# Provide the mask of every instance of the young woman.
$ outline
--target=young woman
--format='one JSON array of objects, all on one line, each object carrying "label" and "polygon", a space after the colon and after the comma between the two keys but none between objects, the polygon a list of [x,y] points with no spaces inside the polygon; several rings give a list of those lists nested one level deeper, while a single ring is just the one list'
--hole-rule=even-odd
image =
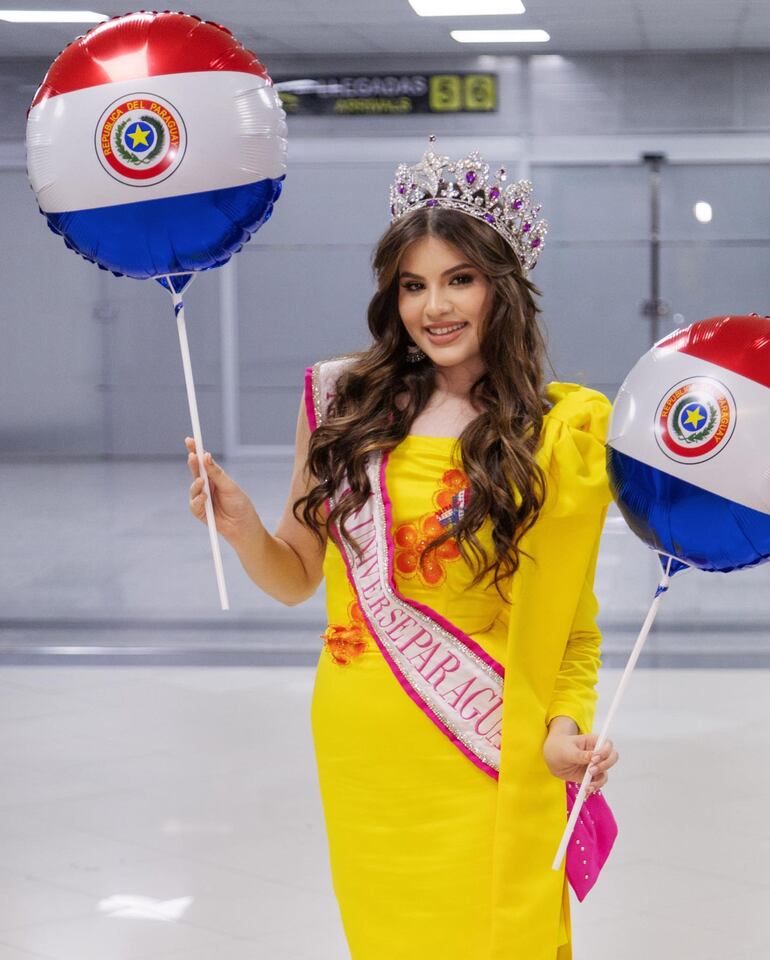
[{"label": "young woman", "polygon": [[[416,167],[399,167],[391,195],[392,222],[373,255],[378,288],[369,306],[370,348],[309,367],[297,422],[294,474],[286,508],[274,536],[266,530],[246,493],[206,454],[217,525],[257,585],[289,606],[311,597],[325,576],[329,622],[318,664],[312,704],[312,725],[335,891],[353,960],[562,960],[572,957],[567,876],[550,868],[566,822],[565,781],[581,781],[590,762],[593,792],[603,786],[619,754],[608,739],[597,755],[592,732],[600,642],[593,582],[601,530],[611,497],[604,467],[604,438],[611,404],[603,394],[575,383],[543,382],[544,343],[537,323],[536,288],[526,276],[541,251],[545,229],[529,199],[529,183],[504,186],[502,170],[494,182],[477,153],[453,164],[429,151]],[[192,440],[188,438],[191,512],[205,523],[204,497]]]}]

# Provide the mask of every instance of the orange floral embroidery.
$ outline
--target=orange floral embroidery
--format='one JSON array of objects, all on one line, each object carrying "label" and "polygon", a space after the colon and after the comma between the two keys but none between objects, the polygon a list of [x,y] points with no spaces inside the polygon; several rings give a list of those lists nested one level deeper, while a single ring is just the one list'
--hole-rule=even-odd
[{"label": "orange floral embroidery", "polygon": [[470,481],[464,472],[456,467],[445,472],[442,476],[442,487],[434,495],[434,502],[441,512],[452,508],[459,497],[464,497],[470,489]]},{"label": "orange floral embroidery", "polygon": [[440,489],[432,495],[436,511],[423,515],[416,523],[408,522],[400,524],[396,529],[393,536],[395,548],[394,566],[402,576],[410,578],[416,575],[428,586],[438,586],[447,578],[444,564],[461,558],[461,553],[455,539],[451,538],[428,553],[420,563],[420,554],[426,545],[441,534],[444,526],[457,521],[460,517],[470,489],[470,483],[464,472],[457,467],[443,472]]},{"label": "orange floral embroidery", "polygon": [[366,634],[366,625],[358,602],[354,600],[348,606],[350,624],[330,624],[321,636],[324,641],[324,647],[337,665],[345,665],[362,654],[369,646]]}]

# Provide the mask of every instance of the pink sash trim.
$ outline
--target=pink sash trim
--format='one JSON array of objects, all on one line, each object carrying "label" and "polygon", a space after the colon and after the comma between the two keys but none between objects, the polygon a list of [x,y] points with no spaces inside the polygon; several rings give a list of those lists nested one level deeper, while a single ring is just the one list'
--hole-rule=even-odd
[{"label": "pink sash trim", "polygon": [[313,367],[307,367],[305,371],[305,389],[304,393],[307,418],[311,432],[316,431],[317,423],[313,399]]}]

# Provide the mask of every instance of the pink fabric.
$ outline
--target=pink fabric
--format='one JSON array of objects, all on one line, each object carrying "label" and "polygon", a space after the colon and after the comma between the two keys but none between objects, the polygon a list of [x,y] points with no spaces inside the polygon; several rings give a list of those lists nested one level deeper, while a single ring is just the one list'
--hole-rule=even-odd
[{"label": "pink fabric", "polygon": [[[566,871],[567,877],[579,901],[583,901],[598,878],[600,872],[610,853],[618,832],[617,824],[609,806],[601,793],[595,793],[585,799],[567,847],[566,858]],[[567,818],[571,815],[575,799],[579,791],[579,784],[567,780]]]},{"label": "pink fabric", "polygon": [[305,369],[305,401],[307,417],[311,433],[315,430],[317,426],[313,399],[312,380],[313,368],[310,366]]}]

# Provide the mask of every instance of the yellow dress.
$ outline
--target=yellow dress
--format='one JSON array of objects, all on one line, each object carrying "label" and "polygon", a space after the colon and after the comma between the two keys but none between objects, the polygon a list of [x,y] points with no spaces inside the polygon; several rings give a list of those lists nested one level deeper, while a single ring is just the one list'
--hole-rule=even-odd
[{"label": "yellow dress", "polygon": [[[393,572],[396,587],[406,598],[424,603],[466,632],[506,669],[500,783],[469,761],[405,693],[364,624],[337,545],[329,538],[324,563],[329,629],[318,661],[311,710],[312,731],[329,848],[331,875],[352,960],[567,960],[571,959],[569,904],[564,874],[547,869],[546,856],[553,857],[566,820],[565,783],[551,776],[539,754],[550,717],[562,713],[575,717],[583,733],[592,721],[591,687],[598,667],[597,634],[593,626],[593,660],[570,665],[565,654],[559,681],[544,679],[546,694],[538,699],[537,682],[526,677],[527,665],[514,674],[517,649],[510,634],[526,611],[510,581],[500,585],[504,595],[515,598],[513,607],[503,603],[488,574],[483,584],[470,588],[473,572],[450,539],[431,566],[417,565],[419,543],[433,538],[454,497],[468,482],[462,471],[460,445],[452,438],[411,435],[390,453],[385,478],[392,504]],[[578,593],[583,605],[574,618],[592,619],[597,607],[590,587],[606,502],[594,461],[592,508],[589,537],[581,542],[574,522],[566,528],[576,535],[582,593],[566,588],[564,602],[573,612]],[[556,480],[551,460],[560,441],[562,471],[575,443],[558,414],[544,433],[542,466]],[[554,538],[553,525],[566,508],[562,499],[540,525]],[[476,532],[489,557],[493,555],[490,520]],[[560,412],[575,415],[586,408],[583,393]],[[506,744],[506,731],[518,727],[519,757]],[[550,386],[552,403],[577,386],[556,384]],[[527,847],[529,831],[546,835],[541,849]],[[500,808],[501,786],[505,787],[506,808],[515,811],[515,822]],[[581,500],[576,487],[573,502],[567,504],[568,521]],[[527,871],[539,867],[530,885]]]}]

